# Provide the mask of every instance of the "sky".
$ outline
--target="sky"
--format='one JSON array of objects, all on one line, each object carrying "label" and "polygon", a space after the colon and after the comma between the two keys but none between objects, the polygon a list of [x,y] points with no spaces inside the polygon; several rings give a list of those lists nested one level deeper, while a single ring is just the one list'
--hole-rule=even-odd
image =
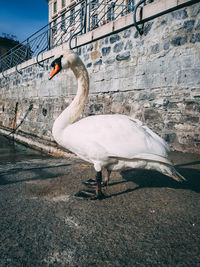
[{"label": "sky", "polygon": [[0,36],[3,36],[3,32],[10,35],[16,36],[16,40],[22,42],[32,34],[47,24],[48,24],[48,3],[44,0],[0,0],[1,5],[0,6]]}]

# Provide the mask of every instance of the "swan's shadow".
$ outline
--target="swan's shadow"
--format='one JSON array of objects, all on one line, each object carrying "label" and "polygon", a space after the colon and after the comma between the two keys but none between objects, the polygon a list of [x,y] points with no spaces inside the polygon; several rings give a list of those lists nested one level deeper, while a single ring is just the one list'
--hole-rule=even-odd
[{"label": "swan's shadow", "polygon": [[121,171],[121,175],[123,179],[123,181],[115,182],[111,182],[108,186],[112,186],[121,184],[129,182],[133,182],[136,186],[136,187],[128,189],[127,190],[112,194],[107,196],[106,198],[108,198],[132,192],[136,190],[142,189],[145,188],[165,188],[182,189],[196,191],[194,192],[200,193],[200,170],[198,169],[186,168],[176,168],[179,173],[183,175],[186,179],[186,181],[182,182],[178,182],[158,172],[154,171],[133,169],[125,171]]}]

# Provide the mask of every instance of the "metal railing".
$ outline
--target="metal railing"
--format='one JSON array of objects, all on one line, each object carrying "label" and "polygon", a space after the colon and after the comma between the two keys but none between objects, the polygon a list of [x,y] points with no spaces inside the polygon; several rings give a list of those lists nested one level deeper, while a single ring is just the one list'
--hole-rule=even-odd
[{"label": "metal railing", "polygon": [[72,38],[76,35],[80,35],[104,25],[107,23],[127,14],[134,11],[134,0],[112,0],[114,1],[106,0],[92,0],[88,3],[87,0],[83,0],[69,8],[59,16],[58,16],[51,22],[26,39],[26,40],[21,43],[13,48],[4,55],[0,57],[0,70],[5,78],[3,72],[10,68],[15,67],[17,72],[22,73],[18,70],[17,65],[30,59],[36,57],[38,64],[42,65],[38,60],[38,56],[42,53],[62,44],[62,43],[69,42],[69,46],[71,50],[71,42]]},{"label": "metal railing", "polygon": [[112,1],[108,0],[106,3],[105,0],[97,1],[98,0],[94,0],[89,3],[89,14],[88,29],[89,31],[93,30],[110,22],[111,21],[116,20],[118,17],[123,16],[133,11],[134,9],[134,0],[126,0],[128,1],[120,0],[116,0]]}]

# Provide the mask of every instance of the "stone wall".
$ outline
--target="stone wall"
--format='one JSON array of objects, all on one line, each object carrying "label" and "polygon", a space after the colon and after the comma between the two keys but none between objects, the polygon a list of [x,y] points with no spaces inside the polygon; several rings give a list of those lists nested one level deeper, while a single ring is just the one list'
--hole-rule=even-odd
[{"label": "stone wall", "polygon": [[[77,52],[81,57],[87,67],[90,77],[90,93],[83,116],[98,114],[120,113],[130,115],[141,120],[166,140],[174,150],[185,151],[196,153],[200,153],[200,32],[200,5],[198,3],[172,12],[145,23],[143,36],[139,36],[134,26],[78,48]],[[24,119],[18,131],[47,141],[53,141],[51,130],[53,122],[59,114],[72,100],[76,92],[76,80],[71,72],[62,72],[49,82],[48,77],[50,70],[49,66],[52,59],[45,59],[43,68],[36,64],[30,65],[22,70],[22,75],[15,72],[9,74],[9,80],[1,79],[0,118],[0,126],[4,128],[14,128]]]}]

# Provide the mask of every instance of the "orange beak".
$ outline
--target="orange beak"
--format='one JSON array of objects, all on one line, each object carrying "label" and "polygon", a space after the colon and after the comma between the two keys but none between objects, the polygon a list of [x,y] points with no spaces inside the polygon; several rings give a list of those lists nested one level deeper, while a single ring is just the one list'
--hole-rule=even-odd
[{"label": "orange beak", "polygon": [[55,66],[49,76],[49,80],[51,80],[60,70],[60,68],[58,64],[56,63],[55,62]]}]

